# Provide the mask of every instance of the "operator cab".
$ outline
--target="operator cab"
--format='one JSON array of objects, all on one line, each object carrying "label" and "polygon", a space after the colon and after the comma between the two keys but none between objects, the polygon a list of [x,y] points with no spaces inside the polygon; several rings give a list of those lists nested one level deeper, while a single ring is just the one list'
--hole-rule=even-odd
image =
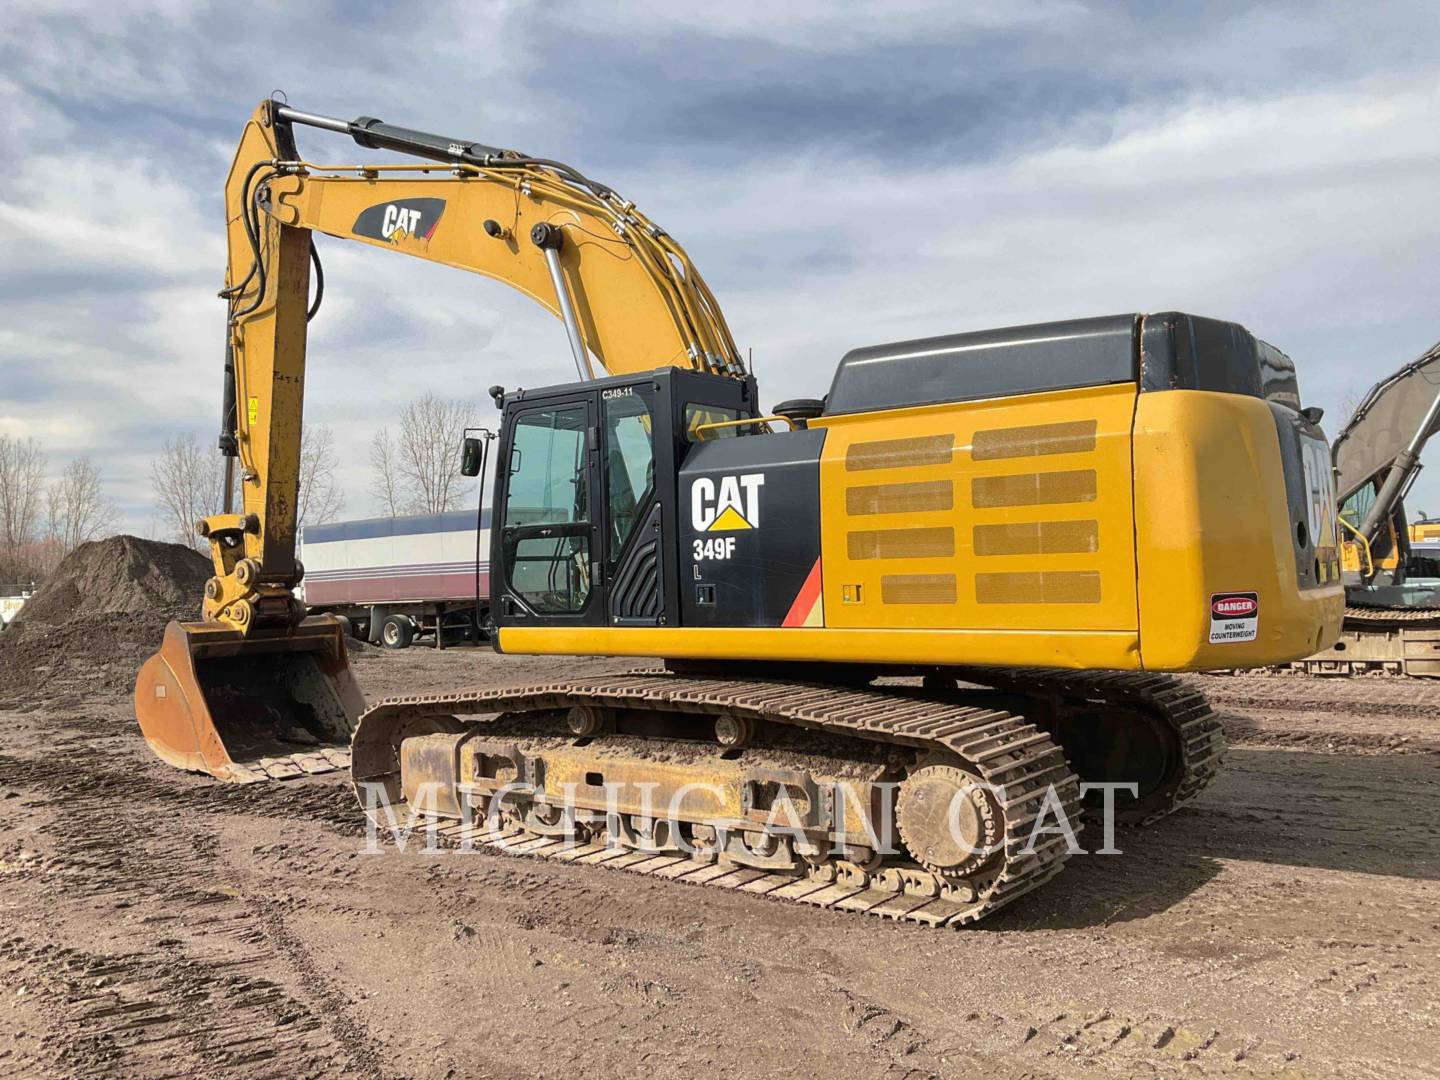
[{"label": "operator cab", "polygon": [[754,378],[739,379],[668,367],[649,372],[503,395],[504,422],[499,444],[494,500],[499,527],[493,533],[491,560],[492,611],[499,626],[680,626],[679,535],[682,523],[676,499],[679,466],[690,447],[703,437],[720,438],[738,433],[744,421],[758,416]]}]

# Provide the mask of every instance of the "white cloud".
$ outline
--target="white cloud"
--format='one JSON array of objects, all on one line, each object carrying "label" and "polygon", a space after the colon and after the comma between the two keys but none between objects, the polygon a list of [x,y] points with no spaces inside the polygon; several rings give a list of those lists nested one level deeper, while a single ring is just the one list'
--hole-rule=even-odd
[{"label": "white cloud", "polygon": [[[574,163],[622,189],[686,245],[718,295],[742,348],[753,345],[765,402],[824,393],[840,354],[861,344],[1045,319],[1176,307],[1240,321],[1296,356],[1307,397],[1330,408],[1439,336],[1431,296],[1440,266],[1440,215],[1432,196],[1440,89],[1403,59],[1435,38],[1345,13],[1280,20],[1259,10],[1218,18],[1204,33],[1167,45],[1137,20],[1063,3],[649,6],[637,9],[446,4],[345,18],[328,8],[285,9],[286,34],[249,8],[21,3],[6,10],[12,27],[0,92],[13,163],[0,199],[0,252],[14,285],[0,299],[0,428],[41,433],[57,469],[75,452],[100,458],[134,528],[148,521],[147,460],[164,438],[183,428],[210,442],[217,427],[223,308],[214,297],[224,263],[220,194],[232,143],[255,101],[280,81],[299,107],[344,115],[366,110],[392,121],[565,155],[578,144],[588,156]],[[322,238],[328,283],[326,307],[311,329],[309,419],[335,427],[351,513],[366,513],[367,442],[406,400],[428,389],[481,402],[491,383],[532,386],[571,378],[562,329],[534,304],[492,282]],[[633,154],[624,132],[652,125],[677,98],[740,85],[705,61],[712,46],[771,49],[767,77],[846,50],[901,57],[916,44],[969,44],[989,34],[1013,47],[966,60],[1008,80],[1079,70],[1120,80],[1117,91],[982,155],[962,141],[879,157],[846,137],[845,116],[832,116],[823,138],[757,154],[744,131],[679,133],[648,157]],[[638,41],[666,51],[672,71],[636,99],[623,47]],[[351,143],[306,131],[301,148],[315,157],[357,157]],[[612,53],[562,52],[561,23],[610,43]],[[1313,61],[1340,48],[1347,64],[1326,73]],[[642,112],[616,116],[614,100],[642,101]],[[944,71],[929,73],[937,93],[953,88]]]},{"label": "white cloud", "polygon": [[840,4],[817,0],[793,0],[781,4],[765,0],[729,0],[725,3],[694,5],[657,0],[643,0],[628,6],[629,19],[619,23],[614,17],[614,5],[587,1],[568,7],[562,15],[595,31],[645,37],[680,31],[704,36],[759,41],[802,51],[826,52],[863,47],[874,48],[897,43],[934,41],[969,32],[1022,29],[1044,25],[1053,31],[1085,14],[1083,4],[1069,0],[861,0]]},{"label": "white cloud", "polygon": [[[664,221],[708,273],[741,337],[764,357],[781,354],[788,383],[803,375],[815,391],[845,348],[878,340],[1109,311],[1185,307],[1244,321],[1296,353],[1310,381],[1333,391],[1339,356],[1306,356],[1302,347],[1330,326],[1375,322],[1381,312],[1401,322],[1425,317],[1428,290],[1414,286],[1416,266],[1396,253],[1419,255],[1434,277],[1440,210],[1425,193],[1440,147],[1433,125],[1440,89],[1418,80],[1352,86],[1255,102],[1221,101],[1126,112],[1110,141],[1038,149],[1010,160],[922,169],[802,157],[724,176],[686,175],[675,185],[689,194]],[[791,258],[812,246],[836,260],[797,265]],[[1360,267],[1370,279],[1368,291],[1357,292],[1351,276]],[[778,398],[803,388],[769,387]]]}]

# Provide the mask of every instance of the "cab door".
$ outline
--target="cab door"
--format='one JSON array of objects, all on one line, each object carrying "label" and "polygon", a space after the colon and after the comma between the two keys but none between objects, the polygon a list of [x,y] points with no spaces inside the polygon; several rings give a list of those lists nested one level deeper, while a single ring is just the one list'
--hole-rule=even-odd
[{"label": "cab door", "polygon": [[665,593],[663,567],[664,545],[662,487],[673,492],[672,469],[657,469],[657,449],[664,426],[665,400],[654,382],[607,388],[601,393],[601,449],[605,499],[602,528],[609,623],[616,626],[652,626],[664,623]]},{"label": "cab door", "polygon": [[497,550],[491,562],[500,569],[495,585],[497,623],[501,625],[596,625],[605,623],[602,518],[595,392],[588,392],[517,407],[510,414],[502,447],[498,497],[500,523],[492,542]]}]

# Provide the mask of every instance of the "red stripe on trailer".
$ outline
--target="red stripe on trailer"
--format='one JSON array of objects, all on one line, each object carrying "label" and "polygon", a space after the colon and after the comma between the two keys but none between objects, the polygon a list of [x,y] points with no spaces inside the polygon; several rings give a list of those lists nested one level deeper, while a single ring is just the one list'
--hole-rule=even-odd
[{"label": "red stripe on trailer", "polygon": [[[443,574],[398,574],[385,576],[335,580],[305,581],[305,601],[310,606],[396,602],[434,602],[475,600],[476,580],[473,570]],[[487,570],[480,573],[480,597],[488,597],[489,583]]]}]

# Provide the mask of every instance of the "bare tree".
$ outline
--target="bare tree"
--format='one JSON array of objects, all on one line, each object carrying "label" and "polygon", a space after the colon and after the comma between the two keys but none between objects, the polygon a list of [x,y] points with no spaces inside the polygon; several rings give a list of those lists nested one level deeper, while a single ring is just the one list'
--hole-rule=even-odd
[{"label": "bare tree", "polygon": [[403,483],[400,474],[398,458],[389,428],[381,428],[370,448],[370,461],[374,472],[371,483],[371,494],[386,515],[393,517],[406,511],[406,499],[402,493]]},{"label": "bare tree", "polygon": [[430,392],[408,404],[401,414],[398,439],[392,439],[389,429],[381,429],[371,451],[373,473],[372,493],[390,515],[404,512],[436,513],[457,508],[463,489],[459,468],[460,444],[466,427],[474,423],[476,409],[473,403],[462,399],[442,399]]},{"label": "bare tree", "polygon": [[37,439],[32,438],[22,439],[0,434],[0,553],[10,555],[35,540],[42,509],[45,456]]},{"label": "bare tree", "polygon": [[201,550],[208,550],[208,543],[196,534],[195,525],[201,518],[219,511],[223,503],[223,460],[219,455],[203,450],[192,435],[186,434],[164,442],[160,457],[151,461],[151,482],[160,517],[174,540]]},{"label": "bare tree", "polygon": [[334,445],[333,431],[327,426],[306,427],[302,431],[297,508],[299,524],[318,524],[331,520],[343,509],[345,498],[336,478],[338,458]]},{"label": "bare tree", "polygon": [[104,497],[100,471],[87,456],[71,461],[58,480],[51,484],[48,493],[48,538],[56,542],[62,554],[70,552],[81,544],[93,539],[112,528],[115,520],[115,509]]},{"label": "bare tree", "polygon": [[475,408],[473,403],[460,399],[442,400],[431,392],[409,404],[402,413],[398,448],[401,472],[411,490],[411,504],[415,512],[438,513],[456,508],[462,488],[459,467],[460,444],[465,428],[474,422]]}]

